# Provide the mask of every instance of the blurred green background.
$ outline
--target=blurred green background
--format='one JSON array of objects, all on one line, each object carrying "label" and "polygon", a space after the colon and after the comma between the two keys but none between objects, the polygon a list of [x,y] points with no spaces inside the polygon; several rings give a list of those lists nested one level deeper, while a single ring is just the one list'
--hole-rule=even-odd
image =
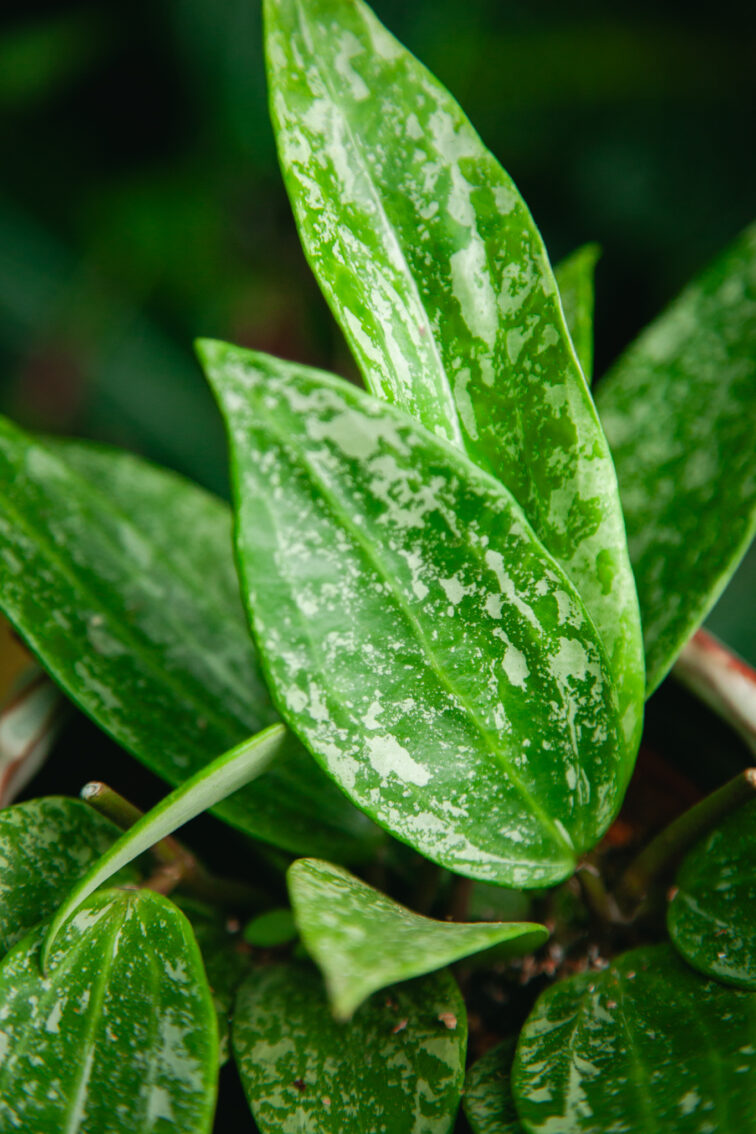
[{"label": "blurred green background", "polygon": [[[279,176],[266,109],[259,0],[133,0],[127,3],[5,0],[0,21],[0,409],[29,426],[110,440],[174,467],[218,491],[226,493],[225,451],[220,422],[192,356],[191,339],[205,333],[353,374],[344,346],[305,265]],[[664,0],[564,5],[553,0],[375,0],[376,12],[449,86],[521,188],[555,260],[588,239],[603,245],[597,296],[597,373],[700,266],[754,217],[756,30],[753,4],[724,0],[717,5]],[[748,583],[723,614],[729,639],[750,652],[738,635]]]}]

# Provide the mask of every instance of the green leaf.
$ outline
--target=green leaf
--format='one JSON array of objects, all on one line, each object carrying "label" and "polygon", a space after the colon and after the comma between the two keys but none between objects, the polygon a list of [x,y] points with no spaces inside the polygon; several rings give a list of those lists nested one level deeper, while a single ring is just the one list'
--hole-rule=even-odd
[{"label": "green leaf", "polygon": [[590,384],[593,372],[593,362],[594,278],[595,267],[601,253],[597,244],[585,244],[556,265],[554,271],[566,324],[586,381]]},{"label": "green leaf", "polygon": [[[225,505],[179,477],[121,453],[78,445],[45,444],[0,420],[0,606],[66,693],[106,731],[169,782],[180,783],[210,760],[276,720],[243,617],[231,555],[230,516]],[[295,852],[321,853],[338,858],[363,855],[370,825],[350,807],[293,739],[286,758],[254,787],[219,808],[219,816],[248,833]]]},{"label": "green leaf", "polygon": [[88,897],[115,873],[178,828],[263,773],[277,757],[285,740],[286,732],[283,725],[274,725],[213,761],[162,800],[117,839],[80,879],[67,896],[51,922],[43,954],[45,968],[51,957],[55,942],[65,924]]},{"label": "green leaf", "polygon": [[377,1129],[389,1134],[445,1134],[453,1128],[463,1083],[467,1028],[464,1003],[452,976],[443,971],[374,997],[361,1007],[350,1024],[333,1021],[318,974],[308,966],[289,964],[263,968],[249,977],[239,992],[232,1031],[233,1048],[245,1092],[261,1134],[296,1131],[300,1134],[373,1134]]},{"label": "green leaf", "polygon": [[266,0],[267,50],[272,115],[283,171],[305,252],[371,390],[404,408],[431,430],[464,449],[475,462],[502,480],[522,507],[537,535],[574,583],[605,642],[616,681],[628,750],[636,755],[643,710],[643,653],[637,603],[614,470],[608,446],[566,327],[556,285],[541,236],[511,179],[484,145],[455,101],[424,67],[392,37],[360,0]]},{"label": "green leaf", "polygon": [[238,524],[238,557],[246,602],[268,680],[284,718],[354,802],[390,831],[434,861],[463,874],[516,887],[549,885],[573,873],[577,853],[595,843],[615,814],[631,765],[621,750],[610,674],[596,632],[571,584],[536,539],[508,490],[402,412],[329,375],[219,343],[205,342],[199,348],[229,426]]},{"label": "green leaf", "polygon": [[120,833],[117,827],[79,800],[62,797],[47,797],[32,800],[0,810],[0,956],[6,952],[31,929],[54,912],[68,891],[81,876],[111,845]]},{"label": "green leaf", "polygon": [[202,908],[202,904],[188,901],[184,896],[178,899],[179,907],[189,920],[200,950],[217,1020],[219,1043],[219,1061],[222,1066],[230,1058],[230,1020],[237,990],[250,969],[250,958],[238,934],[232,934],[227,927],[226,920],[210,907]]},{"label": "green leaf", "polygon": [[488,1051],[469,1068],[466,1078],[464,1096],[464,1108],[466,1116],[474,1134],[523,1134],[523,1129],[519,1122],[511,1089],[511,1071],[517,1037],[511,1037]]},{"label": "green leaf", "polygon": [[40,949],[44,929],[34,930],[9,953],[0,967],[0,1128],[6,1130],[122,1134],[177,1131],[187,1134],[203,1134],[211,1128],[215,1100],[218,1051],[215,1016],[199,953],[188,922],[170,901],[146,890],[128,893],[111,891],[96,896],[67,927],[54,954],[51,976],[41,976]]},{"label": "green leaf", "polygon": [[648,692],[652,692],[665,676],[686,641],[704,619],[728,581],[756,533],[756,228],[753,224],[633,344],[598,387],[597,404],[611,445],[618,476],[633,566],[637,582],[645,640]]},{"label": "green leaf", "polygon": [[693,848],[685,858],[676,879],[677,891],[668,907],[668,927],[673,943],[689,963],[702,972],[719,980],[756,992],[756,803],[750,803],[734,812]]},{"label": "green leaf", "polygon": [[315,859],[300,859],[289,868],[287,880],[295,917],[304,945],[323,972],[335,1017],[346,1020],[370,994],[388,985],[439,969],[473,953],[507,942],[511,955],[527,954],[542,945],[549,935],[545,927],[531,923],[470,923],[439,922],[414,913],[338,867]]},{"label": "green leaf", "polygon": [[554,985],[541,996],[521,1033],[511,1078],[519,1118],[529,1134],[604,1134],[611,1130],[645,1134],[698,1134],[716,1130],[717,1134],[742,1134],[756,1123],[756,1095],[752,1086],[756,1069],[756,997],[702,979],[682,962],[667,945],[637,949],[616,958],[606,970],[577,975]]},{"label": "green leaf", "polygon": [[287,908],[280,908],[267,911],[254,918],[244,928],[244,939],[248,944],[261,948],[268,948],[280,946],[295,940],[297,936],[297,927],[291,910]]}]

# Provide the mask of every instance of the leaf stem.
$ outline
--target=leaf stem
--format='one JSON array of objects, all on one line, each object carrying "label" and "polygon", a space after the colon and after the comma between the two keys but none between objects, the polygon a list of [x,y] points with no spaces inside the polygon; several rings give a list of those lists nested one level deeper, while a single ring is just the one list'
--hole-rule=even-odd
[{"label": "leaf stem", "polygon": [[756,753],[756,671],[718,639],[705,630],[698,630],[686,644],[676,661],[673,672],[677,679],[718,714],[741,736],[752,751]]},{"label": "leaf stem", "polygon": [[593,861],[586,860],[579,864],[576,873],[586,903],[599,922],[605,925],[616,925],[625,924],[628,920],[620,908],[614,896],[607,890],[600,871]]},{"label": "leaf stem", "polygon": [[748,768],[673,821],[632,861],[623,874],[615,891],[615,897],[620,910],[627,911],[642,902],[652,885],[658,885],[686,851],[728,814],[756,797],[756,768]]}]

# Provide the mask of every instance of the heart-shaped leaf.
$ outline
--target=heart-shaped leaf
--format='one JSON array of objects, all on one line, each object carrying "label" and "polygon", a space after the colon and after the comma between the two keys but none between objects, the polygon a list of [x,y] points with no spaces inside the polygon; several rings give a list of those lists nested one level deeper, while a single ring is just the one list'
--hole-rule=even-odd
[{"label": "heart-shaped leaf", "polygon": [[388,830],[435,861],[463,874],[512,886],[545,886],[571,874],[579,851],[595,844],[616,810],[631,766],[618,737],[613,685],[599,638],[570,582],[536,539],[511,495],[501,484],[398,410],[329,375],[219,343],[204,342],[199,350],[228,422],[238,523],[238,554],[244,594],[270,686],[288,723],[354,801]]},{"label": "heart-shaped leaf", "polygon": [[307,949],[324,974],[331,1004],[337,1018],[348,1019],[363,1000],[382,987],[439,969],[473,953],[506,943],[512,955],[523,955],[541,946],[548,937],[548,929],[534,923],[471,923],[439,922],[412,912],[339,867],[318,860],[302,859],[292,864],[287,875],[288,887],[300,935]]},{"label": "heart-shaped leaf", "polygon": [[554,271],[566,324],[586,381],[590,384],[593,372],[594,271],[601,252],[597,244],[588,244],[579,248],[568,257],[556,265]]},{"label": "heart-shaped leaf", "polygon": [[400,405],[430,429],[463,448],[476,463],[502,480],[519,502],[539,538],[575,584],[605,642],[615,678],[627,744],[634,757],[640,733],[643,701],[643,650],[637,603],[614,470],[608,446],[566,328],[557,288],[540,234],[512,181],[484,145],[448,91],[390,35],[361,0],[266,0],[267,53],[272,116],[283,170],[305,252],[371,390]]},{"label": "heart-shaped leaf", "polygon": [[391,1134],[445,1134],[452,1129],[463,1085],[467,1027],[464,1004],[455,982],[447,972],[437,973],[376,996],[361,1007],[350,1024],[338,1023],[331,1016],[319,975],[307,965],[285,964],[260,969],[246,980],[237,999],[232,1032],[233,1050],[247,1098],[261,1134],[295,1131],[302,1134],[373,1134],[378,1130]]},{"label": "heart-shaped leaf", "polygon": [[677,875],[676,891],[668,908],[668,928],[675,946],[693,966],[708,975],[740,987],[756,991],[756,803],[750,803],[731,814],[688,853]]},{"label": "heart-shaped leaf", "polygon": [[628,350],[598,387],[597,403],[617,468],[632,561],[638,586],[645,642],[648,692],[652,692],[662,680],[685,643],[704,618],[727,583],[756,531],[756,224],[711,265]]},{"label": "heart-shaped leaf", "polygon": [[[122,453],[83,446],[42,443],[0,420],[0,606],[64,690],[104,729],[165,779],[178,784],[219,754],[276,719],[243,618],[231,555],[229,511],[222,503],[179,477]],[[289,754],[257,784],[219,807],[219,815],[242,830],[290,850],[339,858],[363,855],[371,826],[343,799],[292,737]]]},{"label": "heart-shaped leaf", "polygon": [[756,1068],[756,996],[703,979],[680,960],[668,945],[637,949],[616,958],[606,970],[577,975],[552,986],[539,999],[520,1036],[511,1080],[519,1118],[529,1134],[604,1134],[611,1129],[636,1134],[699,1134],[710,1130],[722,1134],[741,1134],[756,1124],[756,1095],[753,1085]]},{"label": "heart-shaped leaf", "polygon": [[203,1134],[211,1128],[215,1099],[218,1052],[215,1015],[198,949],[187,921],[174,904],[149,891],[125,892],[107,891],[94,897],[69,925],[55,950],[51,974],[43,978],[39,965],[43,929],[34,930],[9,953],[0,967],[0,1128],[4,1130],[128,1134],[174,1130],[186,1134]]},{"label": "heart-shaped leaf", "polygon": [[517,1037],[512,1037],[493,1047],[472,1065],[468,1071],[465,1083],[464,1100],[464,1110],[474,1134],[525,1134],[518,1118],[511,1089],[511,1071]]},{"label": "heart-shaped leaf", "polygon": [[29,801],[0,810],[0,957],[31,929],[52,914],[74,884],[121,834],[117,827],[79,800],[62,797],[48,797]]}]

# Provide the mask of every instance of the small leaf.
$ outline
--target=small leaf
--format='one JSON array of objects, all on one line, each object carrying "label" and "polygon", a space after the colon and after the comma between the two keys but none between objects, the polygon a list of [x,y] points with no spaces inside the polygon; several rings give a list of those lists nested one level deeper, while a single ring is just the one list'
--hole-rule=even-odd
[{"label": "small leaf", "polygon": [[13,682],[0,708],[0,808],[8,806],[41,768],[54,745],[67,714],[67,702],[53,682],[34,662],[25,667]]},{"label": "small leaf", "polygon": [[111,845],[121,834],[117,827],[79,800],[62,797],[48,797],[32,800],[0,810],[0,957],[30,930],[53,913],[68,891],[81,876]]},{"label": "small leaf", "polygon": [[549,885],[573,873],[576,853],[595,844],[617,808],[632,763],[620,748],[612,681],[599,639],[572,585],[536,539],[508,490],[402,412],[329,375],[222,344],[205,342],[198,348],[225,414],[231,439],[239,560],[244,596],[271,689],[287,722],[354,802],[396,836],[453,871],[515,887]]},{"label": "small leaf", "polygon": [[554,271],[566,324],[586,381],[590,384],[593,372],[594,270],[600,255],[599,245],[588,244],[581,247],[554,267]]},{"label": "small leaf", "polygon": [[699,1134],[710,1129],[718,1134],[742,1134],[756,1124],[756,1094],[752,1086],[756,1069],[756,997],[703,979],[684,964],[667,945],[637,949],[616,958],[606,970],[577,975],[552,986],[541,996],[520,1035],[512,1076],[513,1092],[520,1120],[529,1134],[563,1131],[572,1134],[605,1134],[610,1130],[655,1134]]},{"label": "small leaf", "polygon": [[263,773],[276,758],[285,742],[286,731],[283,725],[274,725],[213,761],[162,800],[119,837],[77,883],[67,896],[51,922],[43,953],[43,963],[46,967],[51,957],[57,936],[79,906],[101,885],[119,870],[171,833]]},{"label": "small leaf", "polygon": [[215,1016],[199,953],[188,922],[170,901],[145,890],[130,893],[107,891],[94,897],[67,927],[54,953],[51,976],[41,976],[40,951],[44,928],[34,930],[7,955],[0,968],[0,1127],[4,1130],[123,1134],[174,1129],[182,1134],[204,1134],[211,1129],[215,1098],[218,1053]]},{"label": "small leaf", "polygon": [[362,1134],[445,1134],[452,1130],[463,1084],[467,1028],[464,1003],[452,976],[443,971],[374,997],[361,1007],[349,1025],[333,1021],[318,974],[308,966],[291,964],[264,967],[249,977],[239,992],[232,1031],[233,1049],[247,1098],[261,1134],[296,1131],[300,1134]]},{"label": "small leaf", "polygon": [[[231,555],[230,515],[225,505],[180,477],[116,451],[66,443],[42,443],[0,419],[0,606],[66,693],[103,728],[154,771],[178,784],[213,758],[276,720],[244,620]],[[286,759],[250,792],[243,792],[219,810],[222,818],[249,833],[295,852],[322,853],[337,858],[362,857],[372,828],[348,805],[293,738]]]},{"label": "small leaf", "polygon": [[689,963],[705,974],[739,987],[756,991],[756,803],[750,803],[730,815],[690,851],[678,872],[675,894],[668,908],[668,927],[673,943]]},{"label": "small leaf", "polygon": [[523,955],[541,946],[548,937],[547,928],[531,923],[470,923],[439,922],[412,912],[338,867],[311,858],[293,862],[286,877],[299,931],[306,948],[324,974],[331,1004],[337,1018],[347,1019],[368,996],[383,987],[440,969],[466,956],[506,942],[512,955]]},{"label": "small leaf", "polygon": [[597,403],[612,449],[621,491],[631,557],[638,587],[645,641],[648,693],[654,692],[685,643],[704,619],[728,581],[756,531],[756,227],[752,225],[640,336],[598,386]]},{"label": "small leaf", "polygon": [[266,0],[267,55],[272,116],[282,168],[306,255],[371,390],[404,408],[430,430],[465,450],[480,467],[501,479],[522,507],[536,534],[572,580],[603,638],[614,673],[629,754],[636,755],[642,721],[644,678],[641,628],[615,473],[606,441],[566,327],[556,284],[541,237],[513,182],[485,146],[451,95],[380,23],[361,0]]},{"label": "small leaf", "polygon": [[464,1108],[466,1116],[474,1134],[525,1134],[519,1122],[511,1090],[511,1072],[517,1037],[511,1037],[488,1051],[469,1068],[466,1079],[464,1097]]},{"label": "small leaf", "polygon": [[277,947],[289,943],[297,938],[297,928],[291,909],[281,908],[267,911],[257,916],[246,925],[244,931],[244,939],[247,943],[256,947],[265,948]]}]

